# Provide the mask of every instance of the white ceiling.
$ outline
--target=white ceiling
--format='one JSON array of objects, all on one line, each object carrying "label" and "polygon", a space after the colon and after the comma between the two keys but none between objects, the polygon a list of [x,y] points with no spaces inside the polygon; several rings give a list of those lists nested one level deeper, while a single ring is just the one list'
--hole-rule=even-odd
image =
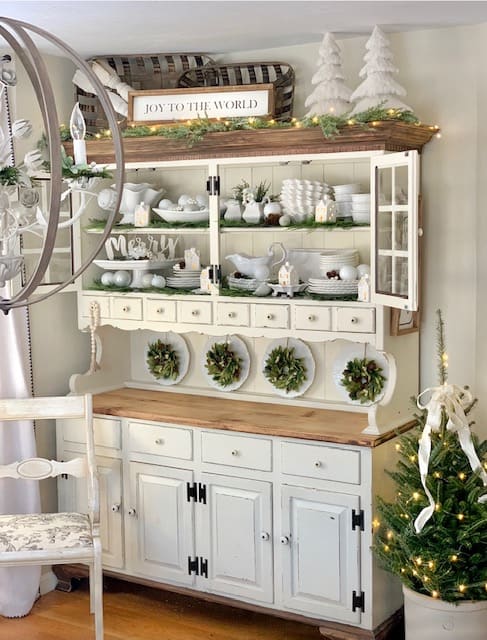
[{"label": "white ceiling", "polygon": [[[190,52],[221,53],[278,47],[320,41],[323,32],[331,31],[345,37],[369,34],[374,24],[379,24],[387,32],[435,28],[487,22],[487,2],[479,1],[361,1],[288,1],[226,0],[214,1],[158,0],[42,1],[17,1],[1,2],[0,10],[4,16],[25,21],[43,28],[70,44],[72,48],[84,57],[119,53]],[[42,50],[53,53],[53,49],[43,43]]]}]

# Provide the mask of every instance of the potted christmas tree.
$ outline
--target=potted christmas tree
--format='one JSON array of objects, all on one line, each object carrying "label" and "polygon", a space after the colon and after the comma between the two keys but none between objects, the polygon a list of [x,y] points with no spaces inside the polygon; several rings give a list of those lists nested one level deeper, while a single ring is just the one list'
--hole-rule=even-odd
[{"label": "potted christmas tree", "polygon": [[445,351],[443,320],[438,311],[438,350],[440,386],[423,392],[418,398],[418,428],[405,435],[396,447],[400,458],[396,470],[389,473],[397,490],[392,503],[379,499],[375,550],[385,569],[399,576],[404,586],[406,640],[485,640],[487,632],[487,441],[480,442],[470,430],[469,414],[476,403],[467,388],[460,388],[447,382],[448,357]]}]

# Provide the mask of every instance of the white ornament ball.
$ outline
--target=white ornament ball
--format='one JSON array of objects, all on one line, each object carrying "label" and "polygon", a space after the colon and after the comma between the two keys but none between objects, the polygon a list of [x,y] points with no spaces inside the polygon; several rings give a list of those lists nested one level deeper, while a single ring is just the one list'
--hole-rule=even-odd
[{"label": "white ornament ball", "polygon": [[357,269],[354,267],[350,265],[346,265],[341,267],[339,273],[341,281],[342,280],[356,280],[357,278]]},{"label": "white ornament ball", "polygon": [[113,278],[113,283],[120,287],[125,287],[129,285],[131,280],[131,276],[130,272],[123,270],[119,270],[114,273]]},{"label": "white ornament ball", "polygon": [[160,209],[167,210],[174,209],[175,206],[173,202],[169,199],[165,198],[166,199],[163,199],[159,202],[158,207]]},{"label": "white ornament ball", "polygon": [[359,278],[363,276],[364,275],[370,275],[370,266],[367,264],[361,264],[357,266],[357,270],[358,276]]},{"label": "white ornament ball", "polygon": [[283,214],[279,219],[279,225],[285,227],[289,226],[291,223],[291,217],[287,214]]},{"label": "white ornament ball", "polygon": [[152,286],[152,284],[153,274],[149,273],[142,275],[142,284],[144,288],[148,288]]},{"label": "white ornament ball", "polygon": [[164,288],[166,285],[166,281],[164,277],[160,275],[153,275],[152,278],[151,283],[153,287],[160,288]]},{"label": "white ornament ball", "polygon": [[188,202],[193,200],[193,199],[190,195],[186,194],[182,194],[179,198],[178,200],[178,204],[179,206],[183,206],[187,204]]},{"label": "white ornament ball", "polygon": [[106,286],[108,285],[112,285],[114,282],[114,273],[110,271],[105,271],[101,276],[101,283]]}]

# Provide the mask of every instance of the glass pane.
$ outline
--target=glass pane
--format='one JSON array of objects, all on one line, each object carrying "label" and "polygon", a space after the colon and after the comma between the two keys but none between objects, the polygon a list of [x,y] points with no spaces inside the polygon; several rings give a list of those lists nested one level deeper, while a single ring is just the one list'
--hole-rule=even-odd
[{"label": "glass pane", "polygon": [[378,236],[377,239],[377,245],[379,250],[383,249],[388,250],[392,250],[392,214],[391,210],[386,212],[381,212],[378,214],[377,229]]},{"label": "glass pane", "polygon": [[392,204],[392,170],[389,166],[385,168],[377,168],[377,202],[379,206],[388,205]]},{"label": "glass pane", "polygon": [[60,253],[58,254],[53,254],[50,261],[48,276],[42,282],[46,284],[57,284],[65,281],[72,273],[72,265],[70,253]]},{"label": "glass pane", "polygon": [[407,164],[403,166],[399,166],[395,168],[395,204],[400,205],[407,205],[409,200],[408,187],[408,169]]},{"label": "glass pane", "polygon": [[391,294],[392,292],[392,256],[378,256],[378,260],[377,263],[378,267],[377,276],[377,284],[376,289],[378,293]]},{"label": "glass pane", "polygon": [[398,295],[407,297],[408,293],[408,259],[405,257],[397,257],[395,264],[395,282],[394,289],[396,294]]},{"label": "glass pane", "polygon": [[397,212],[395,215],[395,227],[394,232],[395,240],[394,245],[395,250],[407,251],[408,247],[408,216],[407,212]]}]

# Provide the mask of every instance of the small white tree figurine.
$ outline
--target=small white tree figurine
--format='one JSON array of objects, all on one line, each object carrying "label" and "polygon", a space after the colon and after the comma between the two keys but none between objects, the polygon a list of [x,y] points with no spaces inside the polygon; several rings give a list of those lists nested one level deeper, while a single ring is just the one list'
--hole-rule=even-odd
[{"label": "small white tree figurine", "polygon": [[306,116],[330,114],[341,115],[351,109],[350,98],[352,91],[345,84],[341,68],[341,54],[340,49],[333,35],[327,32],[324,37],[319,49],[318,70],[313,76],[311,81],[316,87],[305,101],[305,106],[310,108]]},{"label": "small white tree figurine", "polygon": [[366,45],[367,52],[364,57],[365,64],[358,75],[362,78],[366,77],[353,93],[351,97],[351,101],[358,101],[352,112],[353,114],[365,111],[382,103],[385,109],[393,109],[412,110],[396,96],[406,96],[406,90],[394,80],[393,75],[399,71],[393,64],[393,55],[390,49],[390,42],[379,27],[375,26],[371,36]]}]

